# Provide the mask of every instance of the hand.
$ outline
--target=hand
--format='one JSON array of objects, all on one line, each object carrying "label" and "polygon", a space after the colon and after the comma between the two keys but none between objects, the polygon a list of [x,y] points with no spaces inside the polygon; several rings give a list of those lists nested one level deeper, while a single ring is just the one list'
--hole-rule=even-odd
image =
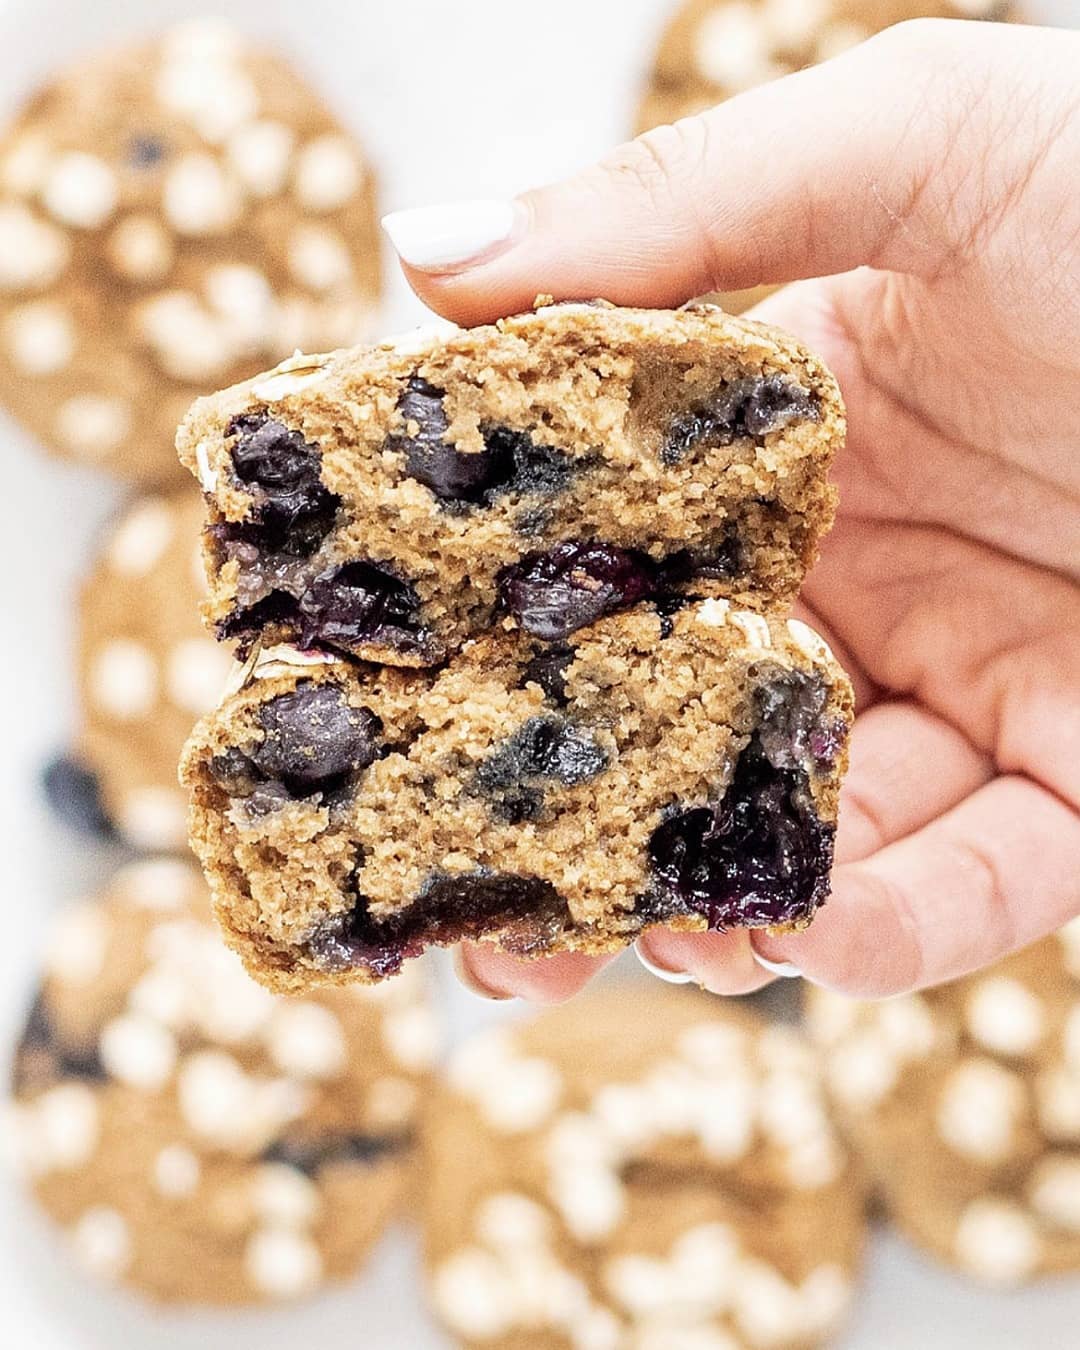
[{"label": "hand", "polygon": [[[754,956],[791,964],[813,981],[862,995],[888,995],[959,976],[1049,932],[1080,911],[1080,200],[1075,184],[1080,158],[1080,33],[925,20],[900,26],[831,63],[744,94],[706,114],[648,134],[572,180],[528,194],[515,203],[402,215],[389,221],[413,287],[437,311],[468,324],[528,308],[539,291],[561,298],[605,297],[623,305],[672,306],[704,292],[812,277],[773,296],[756,313],[795,332],[832,365],[848,400],[851,433],[836,468],[841,515],[804,590],[805,610],[851,673],[860,700],[841,812],[832,898],[804,934],[648,932],[638,946],[654,965],[689,975],[716,992],[745,993],[771,978]],[[467,978],[494,993],[555,1000],[575,992],[602,962],[576,956],[524,964],[481,945],[460,953]]]}]

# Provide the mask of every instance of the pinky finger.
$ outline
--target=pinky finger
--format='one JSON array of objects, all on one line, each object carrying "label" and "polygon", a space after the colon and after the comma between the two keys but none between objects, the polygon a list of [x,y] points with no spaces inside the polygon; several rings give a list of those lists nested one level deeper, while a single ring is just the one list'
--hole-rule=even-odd
[{"label": "pinky finger", "polygon": [[462,943],[455,953],[454,964],[459,980],[476,995],[495,1000],[518,998],[541,1004],[560,1003],[574,996],[614,958],[610,956],[595,957],[577,953],[568,953],[525,960],[511,955],[488,943]]}]

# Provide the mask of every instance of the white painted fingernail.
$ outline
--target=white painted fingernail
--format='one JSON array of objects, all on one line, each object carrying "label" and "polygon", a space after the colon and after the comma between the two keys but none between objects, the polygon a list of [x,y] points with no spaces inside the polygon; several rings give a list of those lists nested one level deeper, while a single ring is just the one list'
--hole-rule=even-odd
[{"label": "white painted fingernail", "polygon": [[521,209],[515,202],[481,199],[399,211],[384,216],[382,225],[400,258],[412,268],[433,272],[458,270],[487,258],[511,242],[523,218]]},{"label": "white painted fingernail", "polygon": [[790,962],[782,961],[773,961],[763,956],[755,947],[751,938],[750,947],[751,953],[756,963],[771,974],[783,978],[801,978],[803,973],[800,969]]},{"label": "white painted fingernail", "polygon": [[672,984],[688,984],[694,982],[694,977],[687,973],[673,971],[655,964],[644,954],[639,945],[635,944],[634,949],[637,958],[643,967],[651,974],[657,978]]}]

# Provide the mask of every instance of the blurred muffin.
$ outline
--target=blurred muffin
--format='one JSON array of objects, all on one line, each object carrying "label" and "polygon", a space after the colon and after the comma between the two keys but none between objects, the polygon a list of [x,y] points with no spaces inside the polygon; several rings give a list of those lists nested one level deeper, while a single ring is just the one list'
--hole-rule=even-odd
[{"label": "blurred muffin", "polygon": [[862,1003],[817,990],[808,991],[808,1025],[827,1057],[827,1078],[839,1117],[889,1214],[917,1245],[985,1283],[1010,1286],[1047,1273],[1080,1270],[1080,923],[1074,925],[987,970],[943,987],[878,1003]]},{"label": "blurred muffin", "polygon": [[[229,651],[206,634],[198,616],[206,585],[198,548],[203,510],[197,491],[165,497],[153,496],[136,501],[113,527],[85,583],[79,601],[78,681],[81,725],[71,767],[51,773],[54,804],[64,817],[84,809],[92,787],[103,825],[111,825],[128,843],[140,849],[173,851],[186,847],[186,798],[177,781],[179,754],[196,719],[216,706],[233,663]],[[72,778],[80,770],[92,779],[89,789]]]},{"label": "blurred muffin", "polygon": [[[1016,6],[997,0],[686,0],[664,29],[637,113],[637,133],[696,114],[747,89],[836,56],[896,22],[918,17],[1004,19]],[[714,296],[731,313],[741,313],[770,294],[772,287],[761,286]]]},{"label": "blurred muffin", "polygon": [[440,1318],[464,1344],[496,1350],[777,1350],[818,1345],[841,1323],[850,1301],[863,1233],[862,1195],[826,1117],[814,1054],[792,1029],[765,1025],[696,996],[648,988],[618,987],[583,996],[530,1022],[497,1029],[459,1048],[429,1114],[426,1135],[427,1250],[432,1304]]},{"label": "blurred muffin", "polygon": [[316,351],[355,342],[366,336],[381,284],[373,181],[358,146],[286,62],[253,48],[221,21],[207,19],[174,28],[158,39],[102,52],[60,75],[31,99],[0,139],[0,398],[45,444],[62,455],[146,482],[181,481],[173,447],[176,424],[194,397],[257,373],[299,347]]},{"label": "blurred muffin", "polygon": [[411,1184],[413,1134],[438,1036],[419,971],[372,990],[323,992],[301,1000],[277,1000],[249,980],[210,924],[206,891],[195,870],[179,860],[152,860],[122,870],[104,897],[65,911],[48,937],[42,986],[17,1053],[6,1135],[15,1161],[43,1208],[60,1227],[74,1259],[93,1275],[128,1286],[156,1300],[228,1304],[296,1298],[356,1273]]}]

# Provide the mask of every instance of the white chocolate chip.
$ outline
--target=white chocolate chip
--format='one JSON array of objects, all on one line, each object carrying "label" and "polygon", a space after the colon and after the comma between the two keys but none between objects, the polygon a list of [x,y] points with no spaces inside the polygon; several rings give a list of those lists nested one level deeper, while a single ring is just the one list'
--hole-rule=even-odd
[{"label": "white chocolate chip", "polygon": [[812,662],[826,661],[832,659],[832,653],[827,643],[808,625],[798,619],[789,619],[787,623],[788,634],[800,651]]},{"label": "white chocolate chip", "polygon": [[999,5],[1001,0],[952,0],[953,7],[964,15],[971,18],[985,18],[992,14]]},{"label": "white chocolate chip", "polygon": [[284,1299],[301,1297],[314,1291],[322,1281],[323,1265],[318,1249],[309,1237],[294,1230],[267,1227],[256,1231],[249,1240],[245,1252],[245,1270],[253,1286],[268,1297]]},{"label": "white chocolate chip", "polygon": [[138,317],[141,330],[162,369],[178,380],[193,383],[212,378],[227,367],[235,358],[237,347],[226,325],[202,306],[196,296],[186,291],[161,292],[139,306]]},{"label": "white chocolate chip", "polygon": [[419,1090],[415,1084],[405,1079],[394,1077],[383,1077],[374,1081],[368,1090],[367,1103],[367,1115],[374,1128],[399,1126],[410,1121],[415,1113],[419,1102]]},{"label": "white chocolate chip", "polygon": [[257,350],[270,340],[274,324],[274,302],[272,288],[265,274],[256,267],[240,264],[213,266],[207,273],[204,285],[207,299],[227,328],[230,338],[237,348]]},{"label": "white chocolate chip", "polygon": [[267,1163],[259,1167],[252,1181],[252,1204],[260,1220],[279,1227],[298,1228],[312,1225],[319,1216],[322,1206],[319,1190],[312,1180],[294,1167],[285,1164]]},{"label": "white chocolate chip", "polygon": [[74,1255],[81,1267],[97,1278],[108,1280],[119,1279],[129,1268],[132,1256],[131,1234],[127,1222],[116,1210],[103,1206],[97,1206],[85,1211],[70,1231],[69,1237]]},{"label": "white chocolate chip", "polygon": [[785,50],[799,49],[812,42],[823,23],[827,21],[829,14],[829,0],[766,0],[761,18],[775,47]]},{"label": "white chocolate chip", "polygon": [[727,623],[731,608],[730,602],[726,600],[717,598],[710,598],[702,601],[697,610],[696,615],[698,622],[710,627],[724,627]]},{"label": "white chocolate chip", "polygon": [[754,647],[769,648],[773,645],[767,621],[760,615],[748,610],[733,610],[729,617],[729,622],[742,631],[749,644]]},{"label": "white chocolate chip", "polygon": [[0,290],[40,290],[52,284],[66,268],[70,258],[70,245],[63,233],[50,223],[38,219],[22,203],[0,203]]},{"label": "white chocolate chip", "polygon": [[301,1079],[331,1079],[340,1076],[347,1066],[348,1052],[340,1021],[328,1007],[312,1002],[290,1002],[281,1002],[274,1008],[265,1039],[271,1058],[280,1070]]},{"label": "white chocolate chip", "polygon": [[300,203],[306,209],[315,212],[331,211],[341,206],[356,193],[362,180],[362,172],[354,148],[344,136],[337,134],[326,134],[309,141],[298,153],[292,189]]},{"label": "white chocolate chip", "polygon": [[97,902],[83,902],[69,907],[62,912],[51,926],[45,950],[44,962],[47,973],[55,979],[71,985],[85,985],[96,979],[103,971],[109,942],[110,924],[105,909]]},{"label": "white chocolate chip", "polygon": [[487,1122],[498,1132],[509,1134],[525,1133],[541,1127],[555,1108],[562,1090],[562,1078],[556,1066],[549,1061],[540,1059],[512,1059],[502,1068],[500,1077],[486,1085],[478,1104]]},{"label": "white chocolate chip", "polygon": [[89,674],[89,685],[92,702],[101,712],[119,721],[132,721],[147,717],[155,706],[158,694],[157,669],[153,656],[143,645],[131,639],[117,638],[99,648],[91,663]]},{"label": "white chocolate chip", "polygon": [[390,1055],[400,1066],[413,1073],[424,1073],[433,1066],[440,1047],[440,1036],[438,1024],[431,1009],[425,1005],[419,1004],[386,1013],[382,1026],[382,1038]]},{"label": "white chocolate chip", "polygon": [[1080,1073],[1063,1068],[1055,1068],[1045,1071],[1037,1077],[1035,1086],[1040,1126],[1052,1140],[1080,1140]]},{"label": "white chocolate chip", "polygon": [[808,1274],[802,1282],[801,1291],[804,1318],[811,1331],[819,1336],[829,1336],[835,1331],[849,1310],[854,1297],[854,1291],[851,1278],[840,1266],[833,1264],[818,1266]]},{"label": "white chocolate chip", "polygon": [[641,1254],[626,1254],[609,1259],[603,1270],[604,1286],[613,1300],[636,1320],[645,1319],[661,1310],[677,1305],[678,1298],[674,1272],[665,1260]]},{"label": "white chocolate chip", "polygon": [[289,272],[298,283],[319,294],[338,289],[352,277],[352,261],[347,248],[339,235],[330,229],[316,225],[300,225],[295,228],[290,237],[287,253]]},{"label": "white chocolate chip", "polygon": [[715,1315],[730,1305],[740,1253],[738,1237],[728,1225],[718,1222],[698,1225],[685,1231],[672,1245],[671,1264],[677,1276],[681,1303],[706,1306]]},{"label": "white chocolate chip", "polygon": [[163,34],[162,45],[167,60],[180,61],[231,62],[239,56],[241,51],[241,40],[237,29],[224,17],[203,16],[175,23]]},{"label": "white chocolate chip", "polygon": [[33,1170],[73,1170],[89,1162],[97,1147],[100,1135],[100,1118],[97,1097],[87,1084],[72,1081],[61,1083],[47,1090],[33,1104],[31,1165]]},{"label": "white chocolate chip", "polygon": [[197,1156],[192,1150],[182,1145],[171,1145],[161,1150],[155,1158],[153,1176],[154,1185],[160,1194],[172,1199],[186,1198],[197,1190],[201,1175],[201,1165]]},{"label": "white chocolate chip", "polygon": [[189,864],[174,859],[157,858],[127,864],[116,876],[113,887],[115,893],[122,896],[127,902],[143,908],[160,911],[182,910],[197,891],[196,873]]},{"label": "white chocolate chip", "polygon": [[268,120],[258,120],[238,127],[228,139],[227,154],[230,167],[251,194],[258,198],[267,198],[278,194],[285,185],[295,140],[294,134],[290,128],[279,122]]},{"label": "white chocolate chip", "polygon": [[441,1317],[460,1335],[475,1340],[487,1340],[506,1335],[515,1323],[513,1301],[500,1265],[493,1255],[477,1247],[468,1247],[460,1250],[435,1268],[432,1283],[432,1300]]},{"label": "white chocolate chip", "polygon": [[[610,1310],[599,1306],[591,1306],[583,1312],[568,1329],[573,1350],[619,1350],[624,1345],[622,1328],[618,1320]],[[737,1347],[720,1347],[720,1350],[737,1350]]]},{"label": "white chocolate chip", "polygon": [[177,1046],[172,1034],[158,1022],[139,1014],[126,1014],[114,1019],[105,1026],[99,1038],[102,1062],[110,1075],[127,1085],[148,1091],[160,1090],[171,1076],[177,1060]]},{"label": "white chocolate chip", "polygon": [[181,1065],[177,1079],[180,1109],[190,1129],[216,1146],[242,1155],[259,1151],[291,1120],[303,1111],[306,1097],[297,1085],[281,1080],[264,1080],[247,1074],[233,1057],[222,1051],[209,1049],[194,1053]]},{"label": "white chocolate chip", "polygon": [[743,1350],[740,1343],[720,1327],[707,1325],[679,1325],[663,1320],[657,1323],[646,1325],[639,1330],[633,1342],[634,1350]]},{"label": "white chocolate chip", "polygon": [[149,498],[136,505],[121,522],[113,535],[108,551],[108,562],[113,571],[125,577],[134,578],[148,575],[161,560],[173,539],[175,531],[175,520],[168,503],[163,499]]},{"label": "white chocolate chip", "polygon": [[696,38],[695,51],[697,66],[706,79],[731,91],[738,91],[766,81],[782,72],[774,59],[770,42],[757,10],[748,0],[730,0],[711,9],[701,22]]},{"label": "white chocolate chip", "polygon": [[176,644],[169,653],[166,668],[166,685],[170,699],[178,707],[199,716],[212,710],[217,704],[232,665],[232,658],[227,650],[210,638],[191,638]]},{"label": "white chocolate chip", "polygon": [[1063,950],[1063,955],[1066,968],[1069,974],[1080,980],[1080,918],[1076,918],[1067,923],[1057,934],[1058,938]]},{"label": "white chocolate chip", "polygon": [[1032,1220],[1014,1204],[1008,1201],[988,1196],[972,1201],[960,1217],[954,1239],[954,1252],[961,1265],[974,1275],[990,1284],[1006,1286],[1018,1284],[1033,1274],[1038,1266],[1040,1251],[1039,1235]]},{"label": "white chocolate chip", "polygon": [[750,1345],[766,1350],[770,1347],[779,1347],[798,1340],[804,1329],[802,1302],[799,1292],[776,1269],[762,1261],[747,1259],[738,1265],[733,1286],[734,1320],[739,1331]]},{"label": "white chocolate chip", "polygon": [[965,1157],[986,1164],[1000,1164],[1008,1158],[1013,1150],[1015,1129],[1025,1106],[1026,1095],[1019,1079],[992,1060],[980,1059],[960,1063],[953,1070],[943,1086],[936,1110],[936,1124],[940,1136],[951,1149]]},{"label": "white chocolate chip", "polygon": [[61,305],[51,302],[38,302],[19,307],[8,315],[3,326],[3,339],[12,361],[22,373],[34,377],[43,377],[55,374],[68,366],[75,352],[76,340],[74,326],[68,313]]},{"label": "white chocolate chip", "polygon": [[123,795],[116,812],[118,827],[129,842],[140,848],[152,851],[169,851],[185,844],[187,837],[187,801],[180,789],[162,786],[148,786],[129,790]]},{"label": "white chocolate chip", "polygon": [[[207,442],[203,441],[196,446],[196,463],[200,485],[205,493],[211,494],[216,492],[219,480],[218,472],[210,465],[210,455],[211,447]],[[203,577],[204,571],[201,549],[196,554],[196,564],[198,576]]]},{"label": "white chocolate chip", "polygon": [[90,230],[100,228],[115,211],[118,187],[115,174],[105,162],[93,155],[72,151],[61,155],[53,161],[42,189],[42,200],[46,208],[55,219],[74,228]]},{"label": "white chocolate chip", "polygon": [[60,405],[55,424],[57,436],[68,450],[79,457],[91,460],[98,459],[116,450],[129,435],[131,428],[131,412],[129,406],[119,397],[104,395],[85,394],[73,396]]},{"label": "white chocolate chip", "polygon": [[198,237],[223,233],[237,223],[243,208],[243,199],[235,179],[225,173],[213,156],[201,153],[188,153],[170,170],[163,188],[163,207],[170,222],[180,234]]},{"label": "white chocolate chip", "polygon": [[146,215],[131,215],[119,221],[108,237],[106,251],[111,264],[118,274],[130,281],[143,284],[159,282],[170,272],[174,258],[174,247],[169,235],[154,217]]},{"label": "white chocolate chip", "polygon": [[1045,1015],[1041,1001],[1022,982],[1003,976],[990,976],[979,981],[968,995],[965,1008],[965,1017],[970,1034],[984,1048],[998,1054],[1011,1057],[1025,1056],[1034,1050],[1044,1036],[1046,1028]]},{"label": "white chocolate chip", "polygon": [[1050,1154],[1038,1163],[1028,1183],[1027,1192],[1030,1203],[1038,1215],[1051,1224],[1066,1232],[1074,1234],[1080,1233],[1080,1159],[1068,1154]]},{"label": "white chocolate chip", "polygon": [[1080,1070],[1080,1003],[1074,1003],[1065,1017],[1061,1032],[1062,1040],[1062,1048],[1066,1064],[1074,1071]]},{"label": "white chocolate chip", "polygon": [[747,1052],[747,1040],[742,1028],[716,1020],[695,1024],[685,1029],[679,1035],[676,1043],[679,1054],[700,1069],[708,1073],[727,1071],[744,1060]]},{"label": "white chocolate chip", "polygon": [[626,1199],[623,1186],[616,1172],[587,1164],[583,1166],[563,1166],[553,1169],[549,1177],[548,1188],[551,1199],[571,1234],[580,1242],[593,1243],[610,1236],[624,1214]]},{"label": "white chocolate chip", "polygon": [[189,121],[206,141],[218,145],[255,116],[258,110],[258,93],[250,76],[231,60],[201,54],[172,55],[160,69],[155,84],[155,93],[159,101],[173,112]]},{"label": "white chocolate chip", "polygon": [[880,1104],[894,1088],[898,1079],[898,1062],[881,1040],[868,1031],[863,1031],[836,1047],[829,1059],[827,1070],[830,1085],[835,1095],[846,1107],[859,1113],[867,1113]]},{"label": "white chocolate chip", "polygon": [[931,1053],[937,1041],[937,1034],[932,1013],[921,995],[916,994],[883,1001],[876,1009],[877,1025],[893,1053],[904,1060],[924,1058]]}]

